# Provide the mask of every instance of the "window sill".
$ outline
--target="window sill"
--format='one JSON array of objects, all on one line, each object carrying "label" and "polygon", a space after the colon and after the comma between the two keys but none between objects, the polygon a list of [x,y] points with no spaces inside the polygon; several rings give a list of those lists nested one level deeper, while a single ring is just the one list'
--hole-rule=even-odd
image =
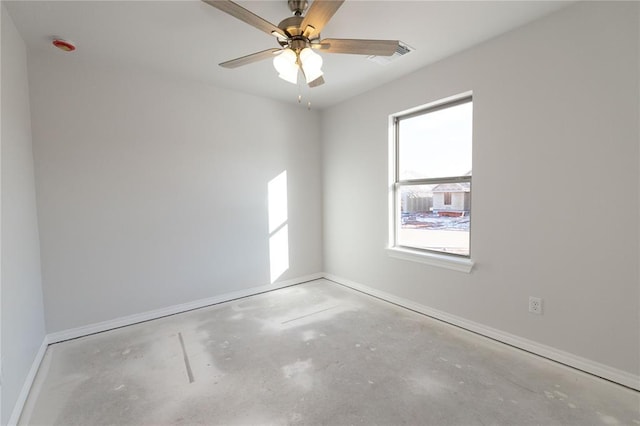
[{"label": "window sill", "polygon": [[392,257],[404,260],[412,261],[467,273],[470,273],[474,263],[471,259],[462,258],[441,254],[425,252],[406,248],[394,247],[389,247],[387,250],[389,256]]}]

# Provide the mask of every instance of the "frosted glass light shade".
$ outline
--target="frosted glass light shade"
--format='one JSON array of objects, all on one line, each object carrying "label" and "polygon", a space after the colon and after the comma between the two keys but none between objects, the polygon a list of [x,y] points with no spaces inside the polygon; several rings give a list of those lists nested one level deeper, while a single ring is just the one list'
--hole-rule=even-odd
[{"label": "frosted glass light shade", "polygon": [[311,48],[304,48],[300,53],[300,59],[307,83],[309,83],[315,80],[323,75],[321,68],[323,63],[322,57],[318,54],[313,52]]},{"label": "frosted glass light shade", "polygon": [[279,72],[279,77],[293,84],[297,84],[297,78],[299,69],[297,63],[297,57],[295,52],[291,49],[286,48],[281,53],[274,57],[273,62],[274,67]]}]

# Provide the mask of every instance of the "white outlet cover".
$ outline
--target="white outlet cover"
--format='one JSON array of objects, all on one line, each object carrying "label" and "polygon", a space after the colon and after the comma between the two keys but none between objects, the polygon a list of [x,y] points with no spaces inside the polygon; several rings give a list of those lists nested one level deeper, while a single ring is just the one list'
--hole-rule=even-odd
[{"label": "white outlet cover", "polygon": [[529,312],[534,314],[541,315],[543,306],[541,298],[533,297],[529,297]]}]

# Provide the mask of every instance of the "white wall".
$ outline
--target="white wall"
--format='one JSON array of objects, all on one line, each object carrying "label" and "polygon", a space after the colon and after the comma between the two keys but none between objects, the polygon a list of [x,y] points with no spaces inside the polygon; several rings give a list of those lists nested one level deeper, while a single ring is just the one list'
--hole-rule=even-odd
[{"label": "white wall", "polygon": [[318,112],[143,71],[98,64],[83,57],[80,50],[70,55],[50,50],[30,52],[29,70],[41,242],[43,281],[47,332],[54,332],[254,287],[270,284],[267,183],[286,169],[288,177],[289,268],[278,281],[298,278],[322,271],[321,186]]},{"label": "white wall", "polygon": [[[639,290],[639,213],[638,6],[637,2],[583,2],[322,112],[323,147],[325,268],[329,273],[420,304],[636,375],[640,375]],[[474,92],[474,148],[471,251],[476,267],[468,274],[387,257],[388,115],[470,90]],[[544,298],[544,316],[534,316],[527,312],[529,295]]]},{"label": "white wall", "polygon": [[1,139],[1,242],[2,246],[1,257],[1,347],[2,373],[1,424],[7,424],[35,357],[43,341],[45,333],[41,284],[39,239],[38,235],[35,192],[26,51],[25,45],[3,4],[1,10],[1,44],[2,54],[1,77],[1,100],[2,116]]}]

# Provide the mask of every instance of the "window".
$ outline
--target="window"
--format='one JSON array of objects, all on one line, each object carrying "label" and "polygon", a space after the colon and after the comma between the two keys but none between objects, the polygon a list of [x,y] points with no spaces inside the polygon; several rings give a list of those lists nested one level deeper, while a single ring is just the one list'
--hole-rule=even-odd
[{"label": "window", "polygon": [[472,164],[472,97],[467,97],[449,100],[408,113],[399,114],[392,117],[393,135],[393,180],[391,201],[392,205],[392,248],[411,251],[422,255],[437,254],[460,259],[470,258],[470,232]]}]

